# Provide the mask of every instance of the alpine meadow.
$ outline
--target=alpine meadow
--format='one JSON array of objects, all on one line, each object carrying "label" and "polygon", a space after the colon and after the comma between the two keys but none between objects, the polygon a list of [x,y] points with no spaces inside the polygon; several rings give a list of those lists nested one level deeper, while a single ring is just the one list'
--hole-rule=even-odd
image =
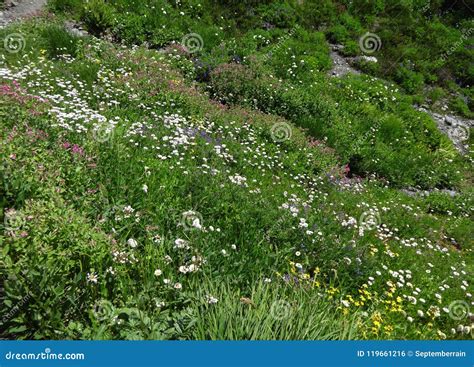
[{"label": "alpine meadow", "polygon": [[470,0],[114,0],[0,1],[0,339],[145,340],[352,340],[357,339],[462,340],[474,338],[474,187],[474,2]]}]

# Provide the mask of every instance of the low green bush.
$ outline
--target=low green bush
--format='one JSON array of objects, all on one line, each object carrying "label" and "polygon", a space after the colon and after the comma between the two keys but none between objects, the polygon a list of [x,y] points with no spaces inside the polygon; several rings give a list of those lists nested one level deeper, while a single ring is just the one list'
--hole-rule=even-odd
[{"label": "low green bush", "polygon": [[57,58],[62,55],[68,55],[71,57],[75,57],[77,53],[77,50],[79,39],[76,35],[75,37],[62,27],[54,24],[49,25],[51,26],[45,27],[42,31],[42,36],[45,41],[45,46],[47,53],[50,58]]},{"label": "low green bush", "polygon": [[83,23],[87,26],[88,30],[94,34],[98,35],[112,28],[116,22],[117,16],[114,7],[110,4],[102,0],[92,0],[84,3],[83,7],[80,12],[80,18]]}]

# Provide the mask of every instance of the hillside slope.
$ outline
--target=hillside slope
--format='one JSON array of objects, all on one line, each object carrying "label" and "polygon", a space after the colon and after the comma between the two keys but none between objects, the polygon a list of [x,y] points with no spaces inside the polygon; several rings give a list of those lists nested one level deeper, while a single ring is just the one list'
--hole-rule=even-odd
[{"label": "hillside slope", "polygon": [[364,75],[335,78],[297,65],[294,78],[280,74],[293,63],[292,50],[312,44],[330,69],[329,48],[324,35],[297,29],[290,48],[273,46],[272,57],[256,43],[267,41],[254,35],[234,47],[256,48],[246,60],[227,60],[210,67],[187,46],[174,43],[158,50],[142,46],[129,47],[92,36],[79,37],[64,27],[65,15],[50,15],[12,24],[0,31],[2,38],[12,37],[18,47],[3,49],[0,72],[1,196],[4,230],[0,237],[3,290],[1,337],[8,338],[41,339],[394,339],[471,339],[473,222],[472,155],[462,156],[429,116],[412,108],[412,98],[392,83]]}]

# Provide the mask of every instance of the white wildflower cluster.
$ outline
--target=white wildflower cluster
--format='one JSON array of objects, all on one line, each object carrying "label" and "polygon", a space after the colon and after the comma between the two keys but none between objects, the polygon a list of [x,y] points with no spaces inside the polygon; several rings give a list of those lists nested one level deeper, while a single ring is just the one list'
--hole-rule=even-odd
[{"label": "white wildflower cluster", "polygon": [[188,241],[179,238],[175,240],[173,248],[175,249],[182,250],[180,249],[188,250],[191,248]]},{"label": "white wildflower cluster", "polygon": [[138,261],[134,254],[133,253],[129,253],[125,251],[114,250],[113,252],[112,250],[112,257],[114,262],[121,264],[130,264],[138,262]]},{"label": "white wildflower cluster", "polygon": [[87,273],[86,278],[86,279],[88,283],[92,283],[97,284],[98,282],[98,277],[97,273],[93,272],[94,273]]},{"label": "white wildflower cluster", "polygon": [[211,304],[216,304],[218,303],[218,299],[215,297],[211,295],[206,295],[205,299],[206,303]]},{"label": "white wildflower cluster", "polygon": [[0,68],[0,77],[6,80],[26,80],[26,85],[29,90],[39,96],[51,106],[47,111],[53,118],[52,126],[57,126],[69,131],[79,133],[84,133],[96,131],[104,128],[111,132],[121,121],[119,116],[108,118],[99,112],[89,107],[92,103],[94,97],[84,83],[77,79],[73,81],[58,77],[53,79],[44,75],[44,69],[53,67],[50,61],[43,59],[44,63],[41,68],[37,67],[34,63],[25,63],[21,69],[15,71],[5,68]]},{"label": "white wildflower cluster", "polygon": [[229,180],[233,183],[239,186],[247,187],[247,179],[244,177],[238,174],[231,176],[229,176]]}]

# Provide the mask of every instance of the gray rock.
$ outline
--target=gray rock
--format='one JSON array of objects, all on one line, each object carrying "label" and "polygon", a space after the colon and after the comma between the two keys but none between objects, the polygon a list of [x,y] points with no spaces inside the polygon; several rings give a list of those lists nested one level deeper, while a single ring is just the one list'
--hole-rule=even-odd
[{"label": "gray rock", "polygon": [[23,1],[11,1],[8,3],[6,3],[6,10],[0,16],[0,28],[3,28],[11,22],[15,20],[34,15],[41,11],[46,4],[48,0],[30,0],[26,1],[22,0]]},{"label": "gray rock", "polygon": [[378,61],[378,59],[377,58],[373,56],[368,56],[364,55],[362,56],[358,56],[353,58],[353,61],[356,62],[362,62],[360,61],[367,62],[373,62],[377,63]]},{"label": "gray rock", "polygon": [[333,68],[329,71],[328,75],[335,77],[340,77],[350,73],[353,74],[360,74],[360,72],[351,67],[345,58],[338,53],[339,50],[343,49],[343,45],[330,45],[331,49],[330,56],[333,62]]},{"label": "gray rock", "polygon": [[444,121],[445,121],[447,125],[452,126],[457,124],[457,120],[451,116],[448,115],[444,117]]},{"label": "gray rock", "polygon": [[339,44],[332,44],[331,47],[332,50],[338,52],[344,49],[344,46]]},{"label": "gray rock", "polygon": [[467,119],[457,116],[448,114],[444,115],[432,112],[426,109],[419,107],[415,107],[418,111],[424,112],[430,115],[432,119],[436,122],[438,129],[443,133],[448,136],[453,143],[457,150],[462,154],[466,154],[468,150],[466,144],[469,137],[470,128],[474,127],[474,120]]},{"label": "gray rock", "polygon": [[80,27],[80,26],[75,23],[71,21],[66,21],[65,23],[65,27],[68,32],[73,35],[79,37],[84,37],[88,35],[89,34]]}]

